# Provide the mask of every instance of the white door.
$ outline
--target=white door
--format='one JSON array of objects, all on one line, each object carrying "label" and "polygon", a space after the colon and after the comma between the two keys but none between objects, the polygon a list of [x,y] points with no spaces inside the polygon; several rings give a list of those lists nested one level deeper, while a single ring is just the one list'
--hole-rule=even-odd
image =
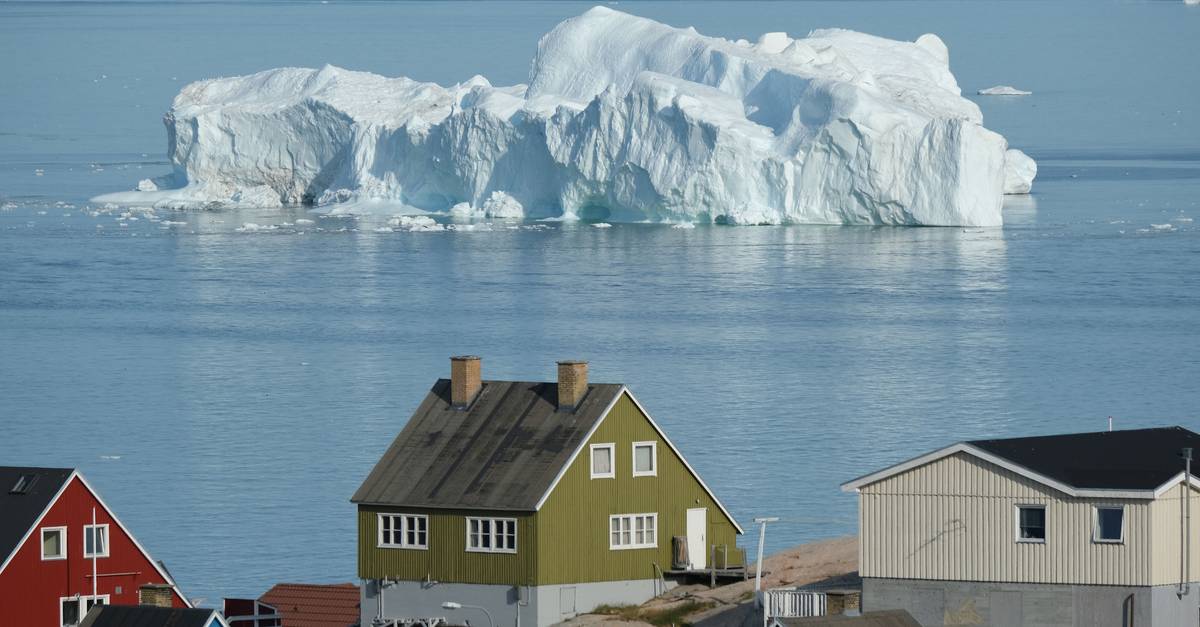
[{"label": "white door", "polygon": [[708,551],[707,540],[707,508],[687,509],[687,545],[689,561],[692,569],[705,569]]}]

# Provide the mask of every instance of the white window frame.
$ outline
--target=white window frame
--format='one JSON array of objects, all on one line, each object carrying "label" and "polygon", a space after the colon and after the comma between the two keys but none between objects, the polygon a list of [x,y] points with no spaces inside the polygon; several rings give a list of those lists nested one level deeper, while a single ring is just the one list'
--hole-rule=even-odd
[{"label": "white window frame", "polygon": [[[428,550],[430,530],[429,520],[427,515],[396,512],[379,512],[377,516],[377,548],[394,549]],[[425,543],[407,543],[410,520],[422,519],[425,523]],[[399,544],[395,542],[389,543],[384,542],[384,517],[394,518],[400,521],[399,531],[394,525],[392,532],[394,540],[398,533],[401,540]]]},{"label": "white window frame", "polygon": [[[1126,516],[1125,517],[1125,505],[1101,504],[1097,504],[1093,506],[1093,529],[1092,540],[1094,543],[1107,544],[1123,544],[1125,540]],[[1117,539],[1105,539],[1100,537],[1100,523],[1099,514],[1101,509],[1115,509],[1121,511],[1121,522],[1120,537]]]},{"label": "white window frame", "polygon": [[[653,549],[658,547],[659,532],[658,513],[638,513],[634,514],[625,514],[609,515],[608,524],[605,530],[609,540],[611,550],[622,550]],[[654,542],[637,543],[635,538],[637,519],[653,519],[653,526]],[[629,544],[613,542],[613,522],[619,520],[629,520],[629,531],[631,540]],[[619,535],[625,531],[621,529],[617,533]]]},{"label": "white window frame", "polygon": [[103,605],[110,605],[110,595],[104,594],[95,596],[89,595],[84,595],[59,597],[59,625],[64,625],[64,618],[62,608],[64,602],[74,600],[78,605],[78,610],[79,622],[73,625],[81,624],[90,608],[86,608],[86,601],[93,600],[100,600]]},{"label": "white window frame", "polygon": [[[467,552],[492,553],[503,553],[514,554],[518,552],[518,532],[517,518],[466,516],[465,521],[465,547]],[[489,547],[472,547],[472,541],[471,522],[478,522],[489,521]],[[506,534],[499,534],[497,523],[512,524],[512,535],[513,547],[500,548],[497,541]]]},{"label": "white window frame", "polygon": [[[83,556],[85,559],[100,558],[106,558],[110,556],[111,550],[111,535],[108,523],[101,523],[93,525],[89,524],[83,526]],[[103,529],[104,544],[103,549],[103,553],[89,553],[87,549],[87,541],[89,533],[93,529]],[[95,543],[95,538],[92,542]]]},{"label": "white window frame", "polygon": [[[68,546],[67,542],[68,532],[66,526],[54,526],[50,527],[44,527],[40,529],[39,540],[39,549],[42,561],[58,561],[68,559]],[[48,532],[57,532],[61,534],[60,547],[60,551],[58,555],[52,556],[47,556],[44,551],[45,543],[45,537]]]},{"label": "white window frame", "polygon": [[[615,470],[617,465],[615,454],[615,443],[590,444],[589,451],[589,469],[591,479],[615,478]],[[607,449],[610,457],[609,472],[605,473],[597,473],[595,469],[595,451],[598,449]]]},{"label": "white window frame", "polygon": [[[631,467],[633,477],[657,476],[657,441],[641,441],[639,442],[633,442],[631,447],[632,459]],[[644,447],[649,446],[651,450],[651,469],[648,471],[639,471],[637,468],[637,456],[636,452],[639,447]]]},{"label": "white window frame", "polygon": [[1014,506],[1014,534],[1016,542],[1020,543],[1035,544],[1046,544],[1047,537],[1039,538],[1023,538],[1021,535],[1021,518],[1020,513],[1022,509],[1039,509],[1043,510],[1043,535],[1048,536],[1048,529],[1049,519],[1046,504],[1018,504]]}]

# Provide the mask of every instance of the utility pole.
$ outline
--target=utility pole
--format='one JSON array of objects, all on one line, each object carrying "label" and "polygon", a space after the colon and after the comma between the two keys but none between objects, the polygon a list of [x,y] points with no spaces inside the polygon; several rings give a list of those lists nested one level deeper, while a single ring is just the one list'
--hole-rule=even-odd
[{"label": "utility pole", "polygon": [[756,607],[762,607],[762,602],[760,596],[761,586],[762,566],[766,527],[767,523],[779,521],[779,517],[761,517],[753,519],[753,523],[760,524],[760,530],[758,544],[756,566],[755,591],[755,601]]}]

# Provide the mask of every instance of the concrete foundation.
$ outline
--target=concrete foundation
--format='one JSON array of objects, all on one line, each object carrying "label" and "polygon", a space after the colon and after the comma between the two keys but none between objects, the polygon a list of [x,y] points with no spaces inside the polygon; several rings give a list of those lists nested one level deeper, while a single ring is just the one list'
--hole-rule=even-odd
[{"label": "concrete foundation", "polygon": [[949,625],[982,625],[1000,627],[1088,627],[1197,626],[1200,622],[1199,588],[1193,583],[1191,593],[1180,597],[1176,586],[1140,587],[972,582],[865,578],[863,582],[862,606],[864,611],[904,609],[925,627]]},{"label": "concrete foundation", "polygon": [[[639,604],[665,591],[661,580],[639,580],[522,587],[501,585],[434,583],[403,581],[382,585],[376,581],[365,582],[361,587],[361,623],[363,627],[370,627],[379,615],[385,619],[428,622],[432,619],[444,619],[451,624],[488,625],[488,619],[481,610],[466,608],[450,611],[441,607],[444,602],[455,602],[467,606],[477,606],[487,608],[495,627],[546,627],[581,613],[586,613],[601,605]],[[668,582],[668,588],[674,587],[674,582]]]}]

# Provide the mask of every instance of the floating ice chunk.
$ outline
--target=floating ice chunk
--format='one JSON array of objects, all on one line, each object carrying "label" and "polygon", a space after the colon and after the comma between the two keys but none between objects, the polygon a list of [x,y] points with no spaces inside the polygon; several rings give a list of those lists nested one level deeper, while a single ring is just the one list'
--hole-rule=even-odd
[{"label": "floating ice chunk", "polygon": [[1008,149],[1005,154],[1005,166],[1004,171],[1005,177],[1003,190],[1005,194],[1029,194],[1032,184],[1037,172],[1037,163],[1020,150],[1014,149]]},{"label": "floating ice chunk", "polygon": [[1184,0],[1184,4],[1187,5],[1200,5],[1200,0]]},{"label": "floating ice chunk", "polygon": [[1158,231],[1171,231],[1177,228],[1172,224],[1153,224],[1153,222],[1150,226],[1153,230]]},{"label": "floating ice chunk", "polygon": [[237,227],[234,231],[241,232],[257,232],[278,230],[280,226],[272,224],[264,225],[260,225],[256,223],[243,223],[242,227]]},{"label": "floating ice chunk", "polygon": [[158,187],[156,183],[151,179],[147,178],[139,181],[136,187],[136,191],[140,191],[144,192],[151,191],[157,191]]},{"label": "floating ice chunk", "polygon": [[315,224],[315,221],[310,219],[304,218],[296,219],[295,224],[300,225],[310,225]]},{"label": "floating ice chunk", "polygon": [[320,69],[282,68],[247,76],[200,81],[182,88],[165,119],[173,168],[170,185],[137,197],[118,196],[126,204],[211,208],[388,201],[421,210],[469,217],[760,224],[999,225],[1006,172],[1005,139],[983,127],[979,107],[963,95],[950,69],[945,44],[933,34],[906,43],[839,29],[814,31],[801,40],[770,32],[751,46],[680,29],[598,6],[553,28],[539,43],[528,86],[495,87],[480,76],[448,87],[327,66]]},{"label": "floating ice chunk", "polygon": [[478,216],[480,212],[478,212],[468,203],[463,201],[452,206],[449,211],[450,215],[455,218],[462,219],[467,219]]},{"label": "floating ice chunk", "polygon": [[525,214],[523,205],[517,200],[506,192],[500,191],[494,191],[484,203],[482,207],[485,216],[490,218],[513,219],[518,219],[523,218]]},{"label": "floating ice chunk", "polygon": [[691,222],[682,222],[678,223],[672,224],[671,229],[695,229],[696,225]]},{"label": "floating ice chunk", "polygon": [[403,215],[396,216],[389,220],[389,225],[400,231],[439,231],[446,230],[444,226],[438,223],[433,219],[427,216],[414,216]]},{"label": "floating ice chunk", "polygon": [[1032,95],[1032,92],[1018,89],[1014,87],[1006,85],[1001,85],[978,90],[977,94],[991,96],[1025,96]]},{"label": "floating ice chunk", "polygon": [[614,225],[606,222],[600,222],[598,223],[594,223],[591,225],[595,228],[599,228],[603,229],[610,228]]}]

